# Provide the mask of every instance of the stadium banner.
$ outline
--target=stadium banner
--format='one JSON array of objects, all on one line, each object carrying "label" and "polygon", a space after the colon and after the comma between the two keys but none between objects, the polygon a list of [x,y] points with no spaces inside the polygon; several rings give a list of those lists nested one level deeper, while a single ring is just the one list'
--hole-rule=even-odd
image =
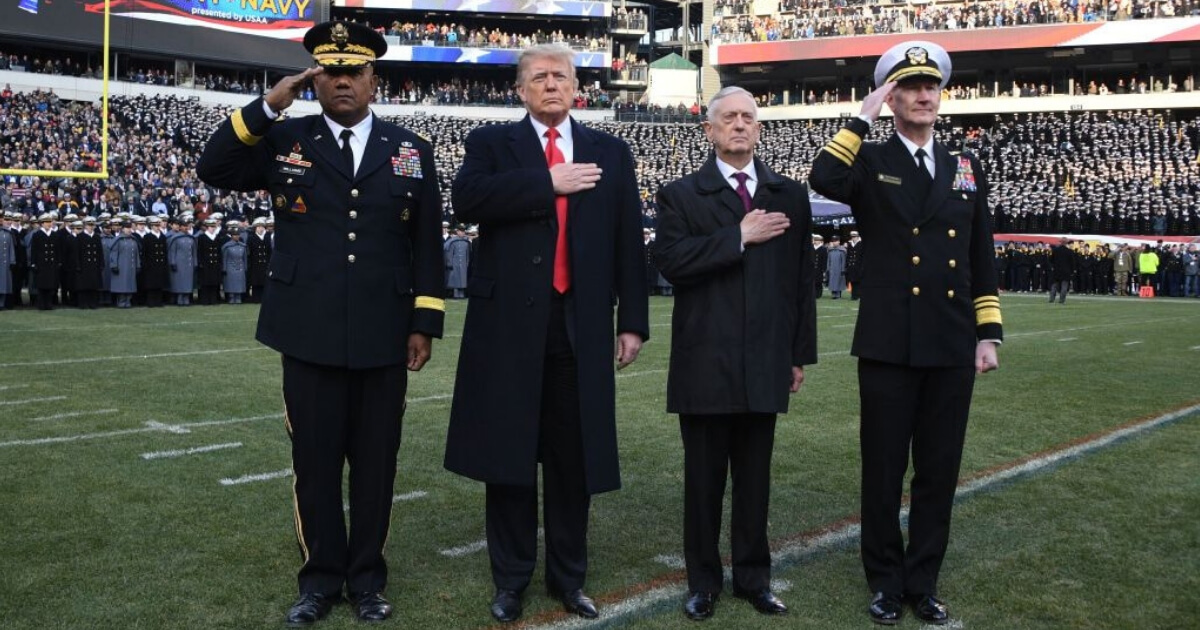
[{"label": "stadium banner", "polygon": [[[328,17],[330,0],[110,0],[110,46],[114,52],[148,53],[273,68],[301,68],[311,65],[311,58],[299,43],[307,29]],[[103,44],[104,0],[59,0],[41,3],[23,0],[19,3],[10,2],[0,6],[0,34],[43,45],[61,43],[77,49],[81,44],[98,47]],[[279,45],[282,39],[296,44]]]},{"label": "stadium banner", "polygon": [[[516,65],[522,49],[502,49],[437,46],[409,46],[389,45],[388,52],[380,61],[497,65]],[[576,68],[599,69],[608,68],[611,64],[610,52],[576,52],[574,60]]]},{"label": "stadium banner", "polygon": [[549,0],[334,0],[334,6],[349,8],[395,10],[458,11],[484,13],[550,15],[573,17],[610,17],[612,13],[612,3],[604,1]]},{"label": "stadium banner", "polygon": [[1124,45],[1200,40],[1200,17],[1079,23],[949,31],[919,32],[750,43],[719,43],[709,49],[713,65],[722,66],[816,59],[829,59],[879,56],[894,45],[917,38],[937,43],[950,52],[979,51]]}]

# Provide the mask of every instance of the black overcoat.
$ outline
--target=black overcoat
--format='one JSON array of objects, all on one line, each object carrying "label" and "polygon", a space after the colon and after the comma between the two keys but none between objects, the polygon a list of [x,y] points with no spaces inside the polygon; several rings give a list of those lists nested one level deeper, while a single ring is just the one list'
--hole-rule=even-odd
[{"label": "black overcoat", "polygon": [[[452,187],[456,214],[461,221],[478,224],[480,231],[468,286],[469,299],[452,406],[445,465],[451,471],[487,483],[536,486],[538,432],[545,342],[549,318],[557,227],[554,192],[543,149],[528,116],[520,122],[476,128],[467,138],[465,159]],[[587,490],[591,494],[617,489],[620,485],[615,417],[614,308],[616,312],[615,330],[649,337],[647,288],[640,208],[632,155],[625,141],[571,122],[575,163],[597,163],[604,171],[595,188],[569,196],[568,234],[572,281],[568,327],[577,359]]]},{"label": "black overcoat", "polygon": [[787,214],[791,225],[780,237],[742,249],[740,223],[746,214],[740,198],[719,171],[712,154],[700,169],[664,187],[659,193],[655,263],[675,288],[670,365],[667,387],[667,411],[684,414],[787,413],[793,368],[817,363],[813,266],[810,259],[812,215],[806,186],[771,171],[761,160],[754,160],[758,181],[752,207]]}]

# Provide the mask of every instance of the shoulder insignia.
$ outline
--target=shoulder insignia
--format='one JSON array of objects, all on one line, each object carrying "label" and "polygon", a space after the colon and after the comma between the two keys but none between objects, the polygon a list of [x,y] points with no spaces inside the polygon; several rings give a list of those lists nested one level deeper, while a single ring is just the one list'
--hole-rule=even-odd
[{"label": "shoulder insignia", "polygon": [[417,137],[426,142],[432,144],[432,142],[431,138],[423,134],[417,132],[413,132]]}]

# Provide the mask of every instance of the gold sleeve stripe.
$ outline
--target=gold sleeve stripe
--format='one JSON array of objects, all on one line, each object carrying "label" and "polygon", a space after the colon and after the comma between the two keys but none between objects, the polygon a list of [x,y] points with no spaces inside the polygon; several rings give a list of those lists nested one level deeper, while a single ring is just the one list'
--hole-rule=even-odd
[{"label": "gold sleeve stripe", "polygon": [[992,306],[999,307],[1000,301],[998,296],[988,295],[981,296],[974,299],[974,303],[977,308],[984,306]]},{"label": "gold sleeve stripe", "polygon": [[836,158],[844,163],[848,166],[852,166],[854,157],[846,155],[845,150],[832,143],[825,145],[824,150],[832,155]]},{"label": "gold sleeve stripe", "polygon": [[976,325],[995,324],[1003,324],[999,307],[984,307],[976,309]]},{"label": "gold sleeve stripe", "polygon": [[417,296],[415,300],[415,308],[423,308],[445,312],[445,301],[446,300],[427,296]]},{"label": "gold sleeve stripe", "polygon": [[249,146],[254,146],[261,140],[261,136],[253,135],[249,130],[244,121],[241,110],[236,110],[231,117],[231,121],[236,135],[241,142]]},{"label": "gold sleeve stripe", "polygon": [[862,138],[848,129],[841,129],[835,136],[832,141],[846,150],[852,157],[856,156],[862,144]]}]

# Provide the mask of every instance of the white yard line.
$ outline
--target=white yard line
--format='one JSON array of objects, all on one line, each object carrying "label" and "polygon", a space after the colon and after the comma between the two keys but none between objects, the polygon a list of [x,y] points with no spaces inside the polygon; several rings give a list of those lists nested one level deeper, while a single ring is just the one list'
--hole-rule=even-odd
[{"label": "white yard line", "polygon": [[486,539],[473,542],[468,544],[453,548],[440,550],[439,553],[443,556],[453,558],[461,557],[467,555],[473,554],[486,549],[488,545]]},{"label": "white yard line", "polygon": [[12,389],[26,388],[30,386],[27,384],[12,384],[10,385],[0,385],[0,391],[6,391]]},{"label": "white yard line", "polygon": [[110,324],[83,326],[67,326],[14,329],[0,329],[0,334],[25,334],[49,332],[78,331],[84,331],[110,329],[127,329],[135,327],[171,327],[191,325],[207,325],[257,321],[257,318],[236,318],[234,319],[225,319],[203,320],[168,322],[153,322]]},{"label": "white yard line", "polygon": [[1124,346],[1128,346],[1137,345],[1143,343],[1142,341],[1130,341],[1132,342],[1127,342],[1123,343]]},{"label": "white yard line", "polygon": [[[1200,411],[1200,405],[1194,405],[1115,430],[1086,442],[1045,453],[1023,462],[1012,463],[1004,468],[977,478],[960,482],[956,495],[956,499],[962,499],[978,492],[990,489],[1015,477],[1041,472],[1066,460],[1093,452],[1119,441],[1186,417]],[[852,522],[832,530],[798,538],[779,547],[773,553],[773,564],[780,568],[786,568],[810,556],[848,543],[858,538],[861,530],[858,522]],[[644,614],[648,609],[674,601],[680,601],[686,589],[686,582],[678,581],[665,586],[657,587],[600,607],[600,622],[614,622]],[[576,617],[543,624],[526,626],[526,630],[562,630],[604,627]],[[906,519],[908,511],[906,507],[900,516]]]},{"label": "white yard line", "polygon": [[270,349],[264,346],[211,350],[151,354],[133,355],[119,355],[96,357],[25,362],[0,363],[0,368],[25,367],[64,365],[113,361],[152,359],[224,354],[228,353],[262,351]]},{"label": "white yard line", "polygon": [[218,481],[222,486],[229,486],[271,480],[290,476],[294,473],[290,467],[285,469],[277,471],[264,473],[246,475],[235,478],[223,478]]},{"label": "white yard line", "polygon": [[44,402],[50,402],[64,400],[68,397],[64,396],[51,396],[49,397],[42,397],[25,399],[8,401],[0,401],[0,406],[11,406],[29,404]]},{"label": "white yard line", "polygon": [[1068,338],[1063,338],[1056,340],[1059,342],[1068,342],[1078,340],[1078,338],[1076,337],[1066,337]]},{"label": "white yard line", "polygon": [[150,460],[168,458],[173,458],[236,448],[243,446],[242,442],[234,442],[232,443],[216,444],[185,449],[151,452],[140,454],[144,460]]},{"label": "white yard line", "polygon": [[100,409],[74,412],[67,412],[46,416],[31,418],[30,421],[47,421],[86,416],[95,415],[101,415],[115,413],[119,411],[118,409]]}]

